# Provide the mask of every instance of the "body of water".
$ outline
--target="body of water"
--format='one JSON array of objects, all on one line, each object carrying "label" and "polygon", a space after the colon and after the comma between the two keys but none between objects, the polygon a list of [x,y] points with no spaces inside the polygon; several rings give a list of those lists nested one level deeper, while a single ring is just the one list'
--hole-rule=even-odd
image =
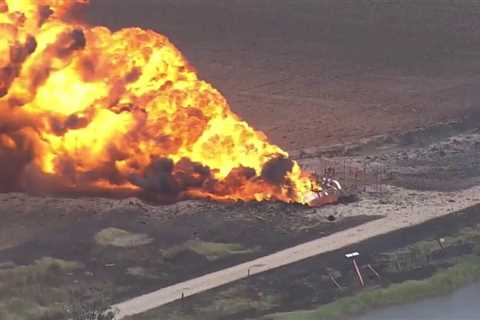
[{"label": "body of water", "polygon": [[448,296],[429,299],[408,305],[399,306],[395,306],[375,311],[357,319],[360,320],[480,320],[480,282],[462,289]]}]

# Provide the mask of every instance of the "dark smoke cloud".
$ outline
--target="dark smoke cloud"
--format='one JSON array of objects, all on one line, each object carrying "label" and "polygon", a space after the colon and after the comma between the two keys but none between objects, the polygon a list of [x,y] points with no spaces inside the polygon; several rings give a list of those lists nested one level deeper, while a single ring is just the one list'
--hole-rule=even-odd
[{"label": "dark smoke cloud", "polygon": [[27,150],[24,150],[21,145],[20,145],[18,150],[10,150],[0,145],[0,192],[7,192],[22,191],[23,188],[21,178],[23,174],[25,169],[33,159],[33,154]]},{"label": "dark smoke cloud", "polygon": [[257,176],[254,169],[245,167],[240,167],[233,169],[223,180],[216,180],[210,168],[185,158],[176,163],[169,159],[163,158],[154,160],[146,170],[142,176],[137,176],[131,177],[130,182],[138,186],[142,189],[142,196],[151,200],[163,202],[171,202],[181,200],[190,190],[200,190],[203,192],[219,196],[224,196],[232,194],[239,190],[249,182],[264,181],[273,186],[282,186],[287,183],[286,178],[287,173],[293,168],[293,162],[289,159],[279,156],[267,162],[263,168],[261,176]]},{"label": "dark smoke cloud", "polygon": [[17,43],[10,48],[9,64],[0,69],[0,98],[7,94],[11,85],[15,79],[19,74],[23,64],[26,60],[35,50],[37,46],[36,40],[33,36],[29,36],[24,44]]},{"label": "dark smoke cloud", "polygon": [[206,182],[214,179],[209,168],[199,163],[196,163],[188,159],[184,158],[175,164],[172,160],[165,158],[161,158],[153,161],[145,171],[144,176],[136,176],[131,178],[131,182],[142,188],[145,195],[149,197],[159,197],[175,200],[181,197],[182,193],[187,190],[193,188],[202,188]]},{"label": "dark smoke cloud", "polygon": [[225,183],[233,189],[235,189],[241,187],[244,182],[248,180],[255,179],[256,177],[256,172],[253,168],[241,167],[237,167],[239,168],[234,168],[225,179]]},{"label": "dark smoke cloud", "polygon": [[187,158],[183,158],[176,164],[174,174],[175,179],[183,190],[190,188],[198,188],[202,187],[206,180],[213,179],[213,177],[209,168],[199,163],[193,162]]},{"label": "dark smoke cloud", "polygon": [[40,6],[39,11],[39,20],[38,25],[39,23],[39,27],[43,25],[54,12],[49,6]]},{"label": "dark smoke cloud", "polygon": [[93,109],[81,114],[74,114],[70,115],[65,118],[50,118],[49,121],[50,127],[53,133],[54,133],[58,136],[62,136],[68,132],[69,130],[73,130],[80,129],[87,127],[94,115]]},{"label": "dark smoke cloud", "polygon": [[75,29],[68,33],[64,34],[60,37],[58,43],[57,41],[58,46],[56,49],[56,56],[61,58],[65,58],[71,55],[75,51],[84,49],[86,45],[86,39],[83,30],[79,29]]},{"label": "dark smoke cloud", "polygon": [[131,177],[131,182],[143,189],[142,196],[151,200],[163,202],[176,201],[179,197],[181,190],[173,175],[174,164],[172,160],[164,158],[153,161],[149,167],[146,170],[143,176],[137,176]]},{"label": "dark smoke cloud", "polygon": [[261,174],[262,178],[266,181],[274,185],[280,185],[284,184],[287,173],[291,171],[293,167],[293,161],[289,159],[282,156],[278,156],[273,158],[265,163]]},{"label": "dark smoke cloud", "polygon": [[[28,87],[28,93],[21,96],[10,96],[8,102],[10,107],[18,107],[26,104],[32,100],[35,96],[39,87],[44,84],[49,77],[52,71],[52,61],[59,58],[66,65],[70,62],[74,52],[85,49],[86,43],[86,39],[83,30],[79,29],[75,29],[61,33],[53,44],[47,47],[42,55],[42,59],[39,59],[31,68]],[[5,77],[6,80],[0,80],[0,96],[8,93],[9,88],[13,81],[18,75],[23,63],[29,55],[35,51],[36,47],[36,43],[34,38],[29,38],[24,47],[12,46],[11,63],[4,72],[6,75],[0,74],[0,79],[7,75],[11,77]]]},{"label": "dark smoke cloud", "polygon": [[[239,167],[234,169],[222,180],[216,180],[211,169],[203,165],[184,158],[176,163],[167,158],[154,159],[141,175],[132,176],[127,178],[118,171],[115,165],[115,160],[123,160],[127,157],[122,151],[112,148],[108,150],[110,157],[108,162],[101,163],[92,171],[80,173],[76,169],[75,160],[65,157],[57,160],[55,164],[57,173],[53,176],[43,173],[33,163],[33,149],[27,138],[20,136],[13,136],[17,145],[16,149],[12,150],[0,145],[0,192],[24,191],[35,194],[59,194],[68,193],[113,196],[121,196],[120,191],[106,195],[105,190],[92,188],[93,184],[100,180],[106,180],[115,185],[121,185],[129,182],[141,188],[140,193],[130,194],[123,194],[127,196],[136,195],[148,200],[160,203],[171,203],[188,198],[193,190],[219,196],[228,196],[242,189],[249,183],[260,183],[265,182],[273,186],[288,186],[288,182],[285,178],[287,173],[291,170],[293,165],[292,161],[281,156],[275,157],[266,163],[259,177],[253,168]],[[78,120],[69,120],[74,122]]]}]

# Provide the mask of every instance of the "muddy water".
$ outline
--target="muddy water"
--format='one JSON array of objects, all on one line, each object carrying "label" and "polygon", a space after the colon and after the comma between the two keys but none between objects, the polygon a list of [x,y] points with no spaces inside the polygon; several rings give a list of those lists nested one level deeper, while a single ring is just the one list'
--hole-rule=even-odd
[{"label": "muddy water", "polygon": [[413,304],[402,306],[396,306],[373,312],[355,320],[476,320],[480,319],[480,282],[462,289],[448,296],[435,298],[417,302]]}]

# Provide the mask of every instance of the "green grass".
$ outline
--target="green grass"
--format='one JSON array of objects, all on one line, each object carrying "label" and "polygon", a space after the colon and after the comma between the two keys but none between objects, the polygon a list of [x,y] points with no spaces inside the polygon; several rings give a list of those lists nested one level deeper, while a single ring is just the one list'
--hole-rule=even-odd
[{"label": "green grass", "polygon": [[228,256],[236,255],[247,254],[255,252],[257,248],[252,249],[244,248],[242,245],[233,243],[222,243],[199,241],[190,240],[182,244],[168,249],[163,251],[163,256],[168,259],[173,258],[177,255],[184,251],[189,250],[194,252],[205,257],[210,261],[214,261]]},{"label": "green grass", "polygon": [[206,293],[201,296],[197,296],[195,300],[181,306],[175,305],[167,305],[148,312],[146,313],[127,318],[129,320],[204,320],[202,319],[211,320],[228,319],[228,317],[244,312],[251,311],[264,312],[273,308],[278,307],[280,303],[278,297],[274,295],[259,294],[248,290],[246,286],[242,285],[237,285],[232,287],[211,292]]},{"label": "green grass", "polygon": [[20,266],[11,266],[0,269],[0,319],[17,320],[32,320],[41,319],[48,313],[56,313],[60,307],[59,302],[64,300],[67,295],[65,289],[60,289],[63,282],[62,278],[68,273],[77,270],[83,266],[76,262],[62,260],[45,257],[37,260],[32,265]]},{"label": "green grass", "polygon": [[448,294],[466,285],[466,284],[480,280],[480,257],[476,256],[470,256],[462,259],[462,261],[453,267],[438,272],[431,277],[423,280],[413,280],[391,285],[386,288],[369,290],[365,290],[355,296],[342,298],[334,302],[318,307],[317,309],[274,314],[268,315],[261,318],[263,320],[332,320],[343,319],[349,316],[360,314],[376,308],[393,305],[411,303],[425,298]]},{"label": "green grass", "polygon": [[[430,239],[417,242],[390,252],[382,254],[381,258],[378,259],[377,262],[384,265],[383,271],[389,273],[404,272],[424,267],[428,265],[433,265],[436,263],[431,259],[433,254],[441,249],[439,242],[435,239]],[[475,252],[480,252],[480,226],[478,226],[464,228],[457,233],[456,234],[444,237],[443,247],[448,247],[461,245],[469,243],[475,245]],[[440,261],[442,264],[444,261]]]}]

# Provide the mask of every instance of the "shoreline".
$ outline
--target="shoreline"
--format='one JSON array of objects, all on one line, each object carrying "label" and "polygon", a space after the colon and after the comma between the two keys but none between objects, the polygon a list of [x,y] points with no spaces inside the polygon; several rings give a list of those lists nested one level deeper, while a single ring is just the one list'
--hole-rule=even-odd
[{"label": "shoreline", "polygon": [[406,319],[424,318],[429,319],[443,320],[458,319],[477,319],[480,308],[478,301],[474,301],[480,292],[480,281],[477,280],[476,282],[467,284],[445,295],[439,295],[434,297],[430,297],[404,305],[403,304],[391,306],[370,311],[362,316],[353,318],[350,320],[380,320],[392,318],[400,316]]},{"label": "shoreline", "polygon": [[293,320],[297,319],[308,320],[334,320],[347,318],[352,320],[364,316],[370,312],[394,306],[408,305],[417,301],[425,300],[431,298],[446,296],[466,287],[470,283],[480,281],[480,256],[471,256],[462,259],[459,263],[454,266],[438,272],[431,277],[421,280],[409,280],[383,288],[363,291],[353,296],[345,297],[333,302],[308,311],[294,311],[269,315],[259,318],[259,320]]}]

